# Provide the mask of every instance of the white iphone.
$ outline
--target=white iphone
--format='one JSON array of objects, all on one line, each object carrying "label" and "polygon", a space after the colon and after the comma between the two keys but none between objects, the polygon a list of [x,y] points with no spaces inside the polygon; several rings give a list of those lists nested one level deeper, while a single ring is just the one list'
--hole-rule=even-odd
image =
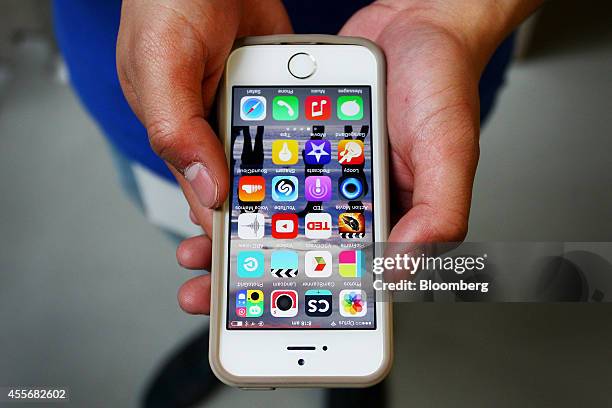
[{"label": "white iphone", "polygon": [[228,384],[245,388],[295,387],[300,386],[334,387],[369,386],[381,380],[390,369],[392,357],[391,308],[372,287],[371,259],[375,242],[385,242],[388,232],[387,134],[385,124],[385,63],[381,52],[369,41],[349,37],[292,35],[248,38],[229,55],[221,91],[219,128],[229,157],[230,197],[214,217],[211,316],[210,363],[216,375]]}]

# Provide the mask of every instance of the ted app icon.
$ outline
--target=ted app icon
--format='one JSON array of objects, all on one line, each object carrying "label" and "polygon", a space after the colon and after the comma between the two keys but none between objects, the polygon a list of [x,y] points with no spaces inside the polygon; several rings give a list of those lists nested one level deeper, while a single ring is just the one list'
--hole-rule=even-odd
[{"label": "ted app icon", "polygon": [[298,233],[298,218],[297,214],[283,213],[276,213],[278,214],[273,214],[271,223],[272,235],[274,238],[281,239],[292,239],[297,237]]},{"label": "ted app icon", "polygon": [[331,115],[331,101],[329,97],[325,96],[308,96],[305,101],[305,114],[307,120],[328,120]]},{"label": "ted app icon", "polygon": [[314,239],[326,239],[331,237],[332,223],[332,219],[330,213],[308,213],[305,217],[305,234],[307,238]]},{"label": "ted app icon", "polygon": [[244,202],[260,202],[264,200],[265,196],[265,180],[263,176],[242,176],[239,180],[238,191],[238,195],[240,200]]}]

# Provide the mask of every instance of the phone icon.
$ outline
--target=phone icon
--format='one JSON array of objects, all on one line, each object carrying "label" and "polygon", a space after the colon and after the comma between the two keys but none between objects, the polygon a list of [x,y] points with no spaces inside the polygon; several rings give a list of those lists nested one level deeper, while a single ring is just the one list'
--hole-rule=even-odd
[{"label": "phone icon", "polygon": [[292,121],[298,119],[299,111],[299,99],[295,96],[276,96],[273,100],[273,108],[272,112],[274,120],[283,121]]}]

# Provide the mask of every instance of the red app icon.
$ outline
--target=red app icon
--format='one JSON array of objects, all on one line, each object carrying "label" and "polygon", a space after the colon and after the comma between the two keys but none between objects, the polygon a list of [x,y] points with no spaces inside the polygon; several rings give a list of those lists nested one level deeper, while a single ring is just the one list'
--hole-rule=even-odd
[{"label": "red app icon", "polygon": [[272,236],[278,239],[292,239],[297,237],[298,233],[298,218],[297,214],[285,213],[276,213],[278,214],[273,214],[271,222]]},{"label": "red app icon", "polygon": [[331,115],[331,99],[326,96],[308,96],[305,101],[305,112],[307,120],[328,120]]}]

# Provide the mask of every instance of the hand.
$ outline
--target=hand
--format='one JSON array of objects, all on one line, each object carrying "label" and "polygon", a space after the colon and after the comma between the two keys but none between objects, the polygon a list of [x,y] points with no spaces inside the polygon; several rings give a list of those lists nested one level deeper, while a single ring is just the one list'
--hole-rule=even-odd
[{"label": "hand", "polygon": [[[211,111],[226,59],[236,38],[244,36],[289,33],[292,29],[281,0],[123,0],[121,20],[117,44],[117,70],[123,91],[132,109],[146,127],[153,150],[166,162],[178,181],[195,215],[205,231],[211,232],[211,210],[224,201],[228,190],[228,171],[224,149],[207,119]],[[208,305],[209,280],[207,276],[193,279],[185,284],[179,295],[180,304],[188,311],[203,302]],[[210,238],[202,236],[197,239],[206,253],[198,253],[198,261],[203,267],[210,258]],[[192,297],[189,290],[194,287],[205,288],[202,296]]]},{"label": "hand", "polygon": [[[479,110],[478,81],[487,61],[499,42],[537,6],[538,0],[511,0],[495,1],[495,7],[484,0],[454,2],[430,0],[389,0],[378,1],[356,13],[346,24],[340,34],[367,38],[377,43],[384,51],[387,61],[387,114],[390,148],[390,183],[395,196],[392,209],[394,226],[390,234],[389,242],[415,243],[461,241],[466,236],[473,182],[479,154]],[[197,237],[182,242],[177,251],[177,258],[182,266],[200,268],[211,260],[194,254],[201,254],[204,243]],[[208,304],[200,303],[188,311],[196,313],[208,313]],[[192,296],[208,300],[201,288],[190,288]]]}]

